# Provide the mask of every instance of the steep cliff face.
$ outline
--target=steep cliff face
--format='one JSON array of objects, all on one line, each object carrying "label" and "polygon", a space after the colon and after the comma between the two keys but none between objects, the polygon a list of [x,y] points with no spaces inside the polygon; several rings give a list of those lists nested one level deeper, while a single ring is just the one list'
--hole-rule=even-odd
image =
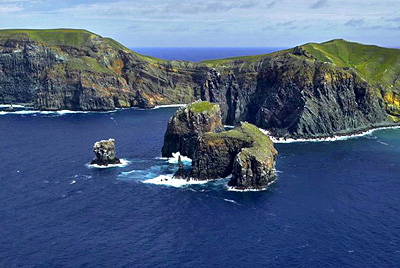
[{"label": "steep cliff face", "polygon": [[387,114],[381,106],[379,97],[370,85],[364,81],[354,72],[337,68],[328,63],[323,63],[312,58],[305,58],[291,54],[287,54],[279,58],[274,58],[267,62],[259,72],[257,88],[250,109],[253,109],[249,121],[253,122],[263,128],[270,130],[273,135],[286,137],[321,137],[360,131],[373,127],[390,124],[390,120]]},{"label": "steep cliff face", "polygon": [[185,171],[179,157],[179,168],[173,178],[178,179],[207,180],[214,180],[226,177],[232,174],[232,178],[229,182],[230,186],[240,190],[249,189],[260,189],[265,187],[270,183],[275,180],[275,162],[277,153],[270,138],[261,132],[258,127],[242,121],[235,129],[226,132],[222,127],[220,105],[202,101],[204,102],[195,102],[176,112],[169,122],[164,141],[163,151],[163,155],[168,156],[167,153],[178,151],[192,158],[192,172]]},{"label": "steep cliff face", "polygon": [[118,107],[136,107],[149,108],[160,104],[189,103],[198,99],[220,103],[223,124],[237,125],[240,121],[247,121],[269,130],[273,135],[288,137],[323,137],[340,134],[347,134],[379,126],[396,124],[400,119],[400,50],[383,48],[336,40],[320,44],[311,43],[296,48],[265,55],[206,61],[199,63],[161,60],[137,54],[114,41],[83,30],[0,30],[0,103],[34,102],[35,108],[45,110],[71,109],[76,110],[109,110]]},{"label": "steep cliff face", "polygon": [[166,132],[164,138],[164,144],[162,150],[162,155],[165,157],[171,157],[173,153],[180,152],[180,154],[192,158],[196,147],[197,139],[206,132],[211,132],[223,130],[223,127],[221,119],[221,112],[218,104],[200,101],[190,104],[176,112],[173,117],[169,120]]},{"label": "steep cliff face", "polygon": [[265,135],[255,126],[245,122],[243,122],[233,130],[217,133],[208,132],[199,138],[193,158],[192,166],[193,168],[191,176],[196,180],[212,180],[226,177],[232,174],[232,177],[228,184],[236,189],[242,190],[249,189],[260,189],[264,188],[274,181],[276,177],[275,164],[276,157],[278,153],[269,137]]},{"label": "steep cliff face", "polygon": [[147,108],[159,104],[186,103],[197,99],[194,83],[196,73],[191,63],[183,63],[176,67],[173,62],[166,62],[137,54],[133,52],[114,41],[83,30],[75,30],[59,29],[57,30],[6,30],[0,31],[0,102],[5,103],[16,102],[33,103],[36,109],[49,110],[71,109],[76,110],[109,110],[118,107],[129,107],[136,106]]}]

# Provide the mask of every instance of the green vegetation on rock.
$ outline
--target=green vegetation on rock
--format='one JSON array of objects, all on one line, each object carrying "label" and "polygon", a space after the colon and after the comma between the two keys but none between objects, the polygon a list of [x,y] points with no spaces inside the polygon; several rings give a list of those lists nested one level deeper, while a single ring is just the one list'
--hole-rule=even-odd
[{"label": "green vegetation on rock", "polygon": [[258,127],[252,124],[245,122],[241,122],[241,124],[233,129],[228,131],[212,133],[207,133],[205,136],[205,141],[211,145],[216,144],[221,144],[224,140],[229,139],[239,140],[252,145],[243,150],[241,155],[244,156],[250,154],[262,158],[268,157],[271,155],[271,151],[275,150],[269,137],[260,131]]},{"label": "green vegetation on rock", "polygon": [[219,105],[215,103],[211,103],[206,101],[197,101],[199,102],[195,102],[188,105],[188,109],[194,112],[195,113],[212,113],[219,109]]},{"label": "green vegetation on rock", "polygon": [[380,84],[387,87],[393,86],[400,89],[400,50],[398,49],[385,48],[373,45],[366,45],[347,41],[340,39],[332,40],[321,44],[311,43],[302,46],[304,49],[319,60],[325,62],[329,62],[339,67],[352,69],[356,71],[367,81],[372,85],[376,85]]}]

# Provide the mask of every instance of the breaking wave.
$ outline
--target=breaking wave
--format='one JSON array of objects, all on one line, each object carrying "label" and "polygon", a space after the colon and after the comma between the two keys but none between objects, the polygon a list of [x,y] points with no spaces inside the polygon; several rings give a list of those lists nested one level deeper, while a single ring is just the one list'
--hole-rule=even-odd
[{"label": "breaking wave", "polygon": [[88,167],[91,168],[105,169],[108,168],[125,167],[130,164],[130,161],[129,161],[125,159],[120,159],[121,163],[119,164],[111,164],[107,166],[105,166],[94,164],[87,164]]}]

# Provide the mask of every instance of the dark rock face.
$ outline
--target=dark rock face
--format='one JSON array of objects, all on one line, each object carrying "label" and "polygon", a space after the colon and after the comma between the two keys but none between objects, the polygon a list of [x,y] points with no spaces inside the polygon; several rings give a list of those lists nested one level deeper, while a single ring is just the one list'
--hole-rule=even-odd
[{"label": "dark rock face", "polygon": [[184,180],[188,179],[188,175],[190,175],[185,171],[182,160],[181,161],[181,156],[179,156],[178,161],[178,171],[174,174],[173,178],[176,179],[180,179]]},{"label": "dark rock face", "polygon": [[111,139],[107,140],[103,140],[95,143],[93,149],[94,154],[95,153],[96,157],[92,160],[91,165],[94,165],[107,166],[111,164],[119,164],[122,162],[116,157],[115,146],[115,141],[114,139]]},{"label": "dark rock face", "polygon": [[192,170],[190,173],[185,171],[179,156],[179,168],[173,177],[178,179],[209,180],[213,180],[223,178],[232,174],[232,178],[228,185],[238,189],[260,189],[265,187],[275,179],[275,160],[277,152],[273,146],[272,141],[255,126],[248,123],[242,123],[237,127],[229,131],[222,130],[221,115],[219,105],[206,102],[196,102],[176,112],[169,122],[164,142],[163,153],[168,149],[171,153],[178,151],[187,153],[188,156],[192,158]]},{"label": "dark rock face", "polygon": [[380,105],[376,95],[368,84],[360,80],[355,74],[334,68],[329,64],[319,62],[305,61],[287,55],[278,60],[273,60],[259,72],[258,85],[251,105],[253,110],[249,120],[259,126],[269,130],[275,136],[300,138],[321,137],[326,137],[334,135],[343,135],[379,126],[390,124],[389,117]]},{"label": "dark rock face", "polygon": [[196,180],[213,180],[227,177],[232,174],[234,160],[236,156],[242,149],[251,146],[252,142],[245,139],[222,136],[219,138],[215,137],[214,133],[208,133],[199,139],[192,161],[192,177]]},{"label": "dark rock face", "polygon": [[274,148],[272,151],[272,156],[271,156],[265,160],[258,158],[253,155],[244,155],[241,153],[237,154],[234,160],[233,166],[232,177],[228,184],[233,187],[243,190],[248,189],[262,189],[266,187],[270,184],[275,181],[276,178],[275,161],[277,153]]},{"label": "dark rock face", "polygon": [[276,176],[275,167],[275,163],[277,152],[274,147],[272,141],[255,126],[248,123],[242,123],[233,130],[217,133],[207,133],[199,139],[192,163],[193,170],[191,175],[194,180],[213,180],[226,177],[232,174],[232,177],[228,184],[236,189],[242,190],[249,189],[262,189],[266,187],[275,180]]},{"label": "dark rock face", "polygon": [[[159,61],[136,54],[114,41],[107,39],[86,31],[74,31],[74,36],[67,36],[72,33],[55,30],[51,32],[35,32],[35,34],[46,38],[32,37],[29,32],[9,33],[5,31],[0,31],[0,103],[32,103],[36,109],[45,110],[59,110],[63,109],[96,111],[130,107],[151,108],[157,105],[177,103],[188,103],[200,98],[200,90],[195,86],[201,84],[193,63],[184,63],[175,66],[168,62]],[[71,38],[73,42],[69,43],[67,38]]]},{"label": "dark rock face", "polygon": [[[393,125],[400,120],[399,90],[394,87],[388,91],[379,85],[367,83],[361,75],[350,68],[342,68],[318,59],[304,46],[263,56],[197,63],[158,60],[134,53],[116,42],[85,31],[80,31],[70,44],[63,37],[57,42],[51,41],[61,35],[69,35],[55,30],[48,40],[36,39],[27,33],[11,34],[4,31],[0,31],[0,103],[33,103],[36,109],[45,110],[108,110],[133,107],[151,108],[157,105],[179,103],[189,103],[199,99],[220,104],[223,124],[236,125],[243,120],[269,130],[272,135],[291,138],[313,138],[354,133],[375,127]],[[392,85],[398,85],[397,80]]]},{"label": "dark rock face", "polygon": [[205,102],[196,102],[191,104],[190,104],[176,112],[173,117],[169,120],[166,132],[164,138],[164,144],[162,150],[163,157],[171,157],[173,153],[179,152],[182,155],[192,158],[198,137],[205,133],[223,129],[223,126],[221,122],[221,113],[218,105]]}]

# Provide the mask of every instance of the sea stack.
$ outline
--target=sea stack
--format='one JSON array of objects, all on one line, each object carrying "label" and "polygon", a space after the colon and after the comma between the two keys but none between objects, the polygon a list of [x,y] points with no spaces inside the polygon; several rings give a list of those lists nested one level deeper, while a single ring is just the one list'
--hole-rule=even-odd
[{"label": "sea stack", "polygon": [[188,173],[185,171],[182,160],[181,161],[181,156],[179,156],[178,161],[178,171],[174,174],[173,178],[176,179],[187,179]]},{"label": "sea stack", "polygon": [[179,152],[183,155],[192,159],[198,137],[207,132],[212,132],[224,130],[221,120],[221,111],[219,105],[217,104],[204,101],[197,101],[186,106],[178,110],[168,122],[167,130],[164,136],[164,144],[162,150],[162,157],[171,157],[173,153]]},{"label": "sea stack", "polygon": [[115,146],[115,141],[114,139],[110,139],[108,140],[102,140],[95,143],[93,147],[93,152],[95,153],[96,157],[92,160],[91,165],[107,166],[111,164],[119,164],[122,162],[116,157]]},{"label": "sea stack", "polygon": [[192,178],[196,180],[213,180],[226,177],[232,175],[228,185],[238,190],[246,190],[251,189],[260,190],[266,187],[276,179],[275,162],[278,153],[269,137],[263,133],[255,126],[246,122],[242,122],[232,130],[218,133],[212,133],[210,132],[199,138],[193,159],[192,164],[193,169],[192,174]]},{"label": "sea stack", "polygon": [[276,176],[275,167],[275,163],[277,152],[270,138],[259,130],[258,127],[246,122],[241,122],[238,126],[231,130],[225,131],[222,126],[221,119],[220,105],[207,102],[197,102],[189,105],[185,108],[178,111],[170,120],[164,142],[163,156],[166,148],[173,148],[172,152],[184,152],[188,156],[192,158],[192,172],[185,172],[181,163],[177,172],[174,177],[178,179],[207,180],[214,180],[227,177],[233,175],[228,185],[236,190],[263,189],[275,180]]}]

